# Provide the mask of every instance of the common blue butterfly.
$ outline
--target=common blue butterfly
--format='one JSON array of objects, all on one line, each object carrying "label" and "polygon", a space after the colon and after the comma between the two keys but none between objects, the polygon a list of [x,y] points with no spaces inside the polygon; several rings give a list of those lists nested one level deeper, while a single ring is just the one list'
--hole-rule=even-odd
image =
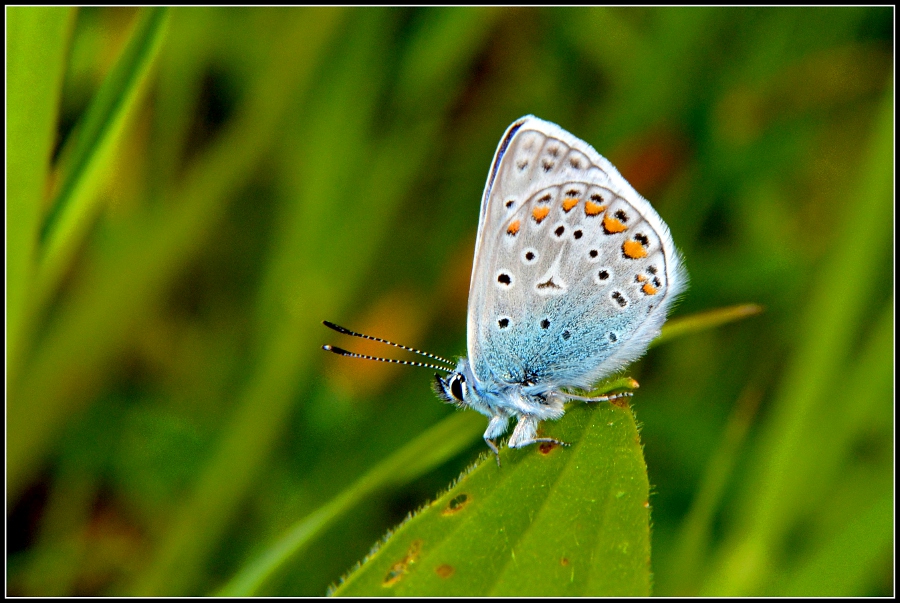
[{"label": "common blue butterfly", "polygon": [[537,435],[540,421],[562,417],[566,400],[603,401],[615,396],[587,398],[572,393],[616,372],[642,355],[660,331],[673,302],[686,286],[687,275],[668,228],[647,200],[637,193],[612,164],[584,142],[555,124],[527,115],[511,124],[502,138],[493,159],[482,199],[468,304],[467,357],[455,362],[388,341],[359,334],[327,322],[326,326],[346,334],[368,338],[425,355],[448,366],[410,362],[359,355],[327,344],[324,349],[341,355],[430,367],[447,372],[447,376],[435,375],[434,389],[444,401],[479,411],[490,419],[483,438],[500,461],[495,439],[506,432],[510,418],[517,420],[507,445],[514,449],[538,442],[565,443]]}]

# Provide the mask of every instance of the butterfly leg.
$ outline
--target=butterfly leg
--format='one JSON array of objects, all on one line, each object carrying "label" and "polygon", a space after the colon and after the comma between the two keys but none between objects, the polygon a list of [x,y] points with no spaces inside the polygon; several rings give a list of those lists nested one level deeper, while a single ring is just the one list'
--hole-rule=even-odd
[{"label": "butterfly leg", "polygon": [[545,442],[552,443],[563,446],[569,446],[568,443],[552,438],[537,437],[537,430],[540,420],[534,416],[522,415],[519,418],[508,443],[509,448],[521,448],[536,443]]},{"label": "butterfly leg", "polygon": [[614,394],[595,397],[587,397],[570,394],[563,394],[567,400],[577,400],[587,402],[598,402],[609,401],[632,396],[632,392],[623,392]]},{"label": "butterfly leg", "polygon": [[490,448],[495,455],[499,468],[500,464],[499,449],[493,440],[501,435],[506,431],[508,423],[508,417],[501,415],[494,415],[491,418],[488,426],[483,436],[485,442]]}]

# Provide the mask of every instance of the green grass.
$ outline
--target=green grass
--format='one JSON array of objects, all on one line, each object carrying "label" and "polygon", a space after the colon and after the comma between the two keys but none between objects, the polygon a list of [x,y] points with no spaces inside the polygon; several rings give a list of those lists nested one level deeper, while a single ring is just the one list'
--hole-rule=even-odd
[{"label": "green grass", "polygon": [[[347,9],[163,8],[7,8],[7,594],[26,596],[259,594],[320,595],[346,577],[334,594],[584,594],[865,596],[893,594],[893,19],[892,8]],[[558,123],[608,157],[662,215],[685,256],[691,286],[653,350],[626,372],[640,382],[629,407],[577,405],[546,430],[576,444],[571,449],[503,451],[503,469],[482,455],[484,418],[439,404],[429,390],[429,373],[329,357],[319,347],[336,341],[323,318],[446,355],[465,350],[466,295],[481,191],[496,142],[511,121],[529,112]]]}]

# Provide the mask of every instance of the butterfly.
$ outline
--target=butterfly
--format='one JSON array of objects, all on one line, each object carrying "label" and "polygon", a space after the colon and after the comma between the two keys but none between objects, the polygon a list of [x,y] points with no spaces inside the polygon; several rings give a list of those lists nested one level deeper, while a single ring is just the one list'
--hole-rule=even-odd
[{"label": "butterfly", "polygon": [[592,147],[555,124],[530,115],[514,121],[502,137],[492,161],[482,199],[468,303],[467,338],[468,356],[453,362],[425,352],[352,331],[325,321],[325,325],[344,334],[371,339],[421,354],[448,366],[364,356],[327,344],[323,349],[346,356],[430,367],[447,373],[435,375],[433,389],[443,401],[487,415],[489,422],[483,438],[500,462],[496,440],[507,431],[511,418],[517,420],[507,444],[512,449],[539,442],[566,443],[538,435],[540,422],[562,417],[568,400],[605,401],[618,396],[586,397],[574,394],[613,374],[643,355],[660,330],[673,303],[688,284],[683,262],[666,225],[650,204]]}]

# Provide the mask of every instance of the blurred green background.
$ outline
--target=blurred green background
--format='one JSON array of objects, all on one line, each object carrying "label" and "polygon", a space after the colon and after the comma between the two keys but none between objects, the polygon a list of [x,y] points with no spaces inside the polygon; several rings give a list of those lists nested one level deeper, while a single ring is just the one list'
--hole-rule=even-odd
[{"label": "blurred green background", "polygon": [[[237,9],[7,8],[7,593],[17,595],[200,595],[217,591],[296,523],[340,496],[380,461],[455,411],[431,394],[429,371],[333,358],[319,349],[325,342],[393,356],[324,329],[322,319],[452,357],[465,351],[466,301],[480,198],[492,154],[508,123],[528,112],[559,124],[606,155],[661,214],[684,253],[692,284],[674,316],[746,302],[763,304],[765,313],[658,346],[626,372],[642,384],[631,403],[640,422],[652,493],[652,565],[655,595],[891,595],[893,585],[893,8],[348,9]],[[391,527],[446,486],[484,450],[479,419],[468,441],[414,474],[364,490],[263,584],[262,595],[321,595]]]}]

